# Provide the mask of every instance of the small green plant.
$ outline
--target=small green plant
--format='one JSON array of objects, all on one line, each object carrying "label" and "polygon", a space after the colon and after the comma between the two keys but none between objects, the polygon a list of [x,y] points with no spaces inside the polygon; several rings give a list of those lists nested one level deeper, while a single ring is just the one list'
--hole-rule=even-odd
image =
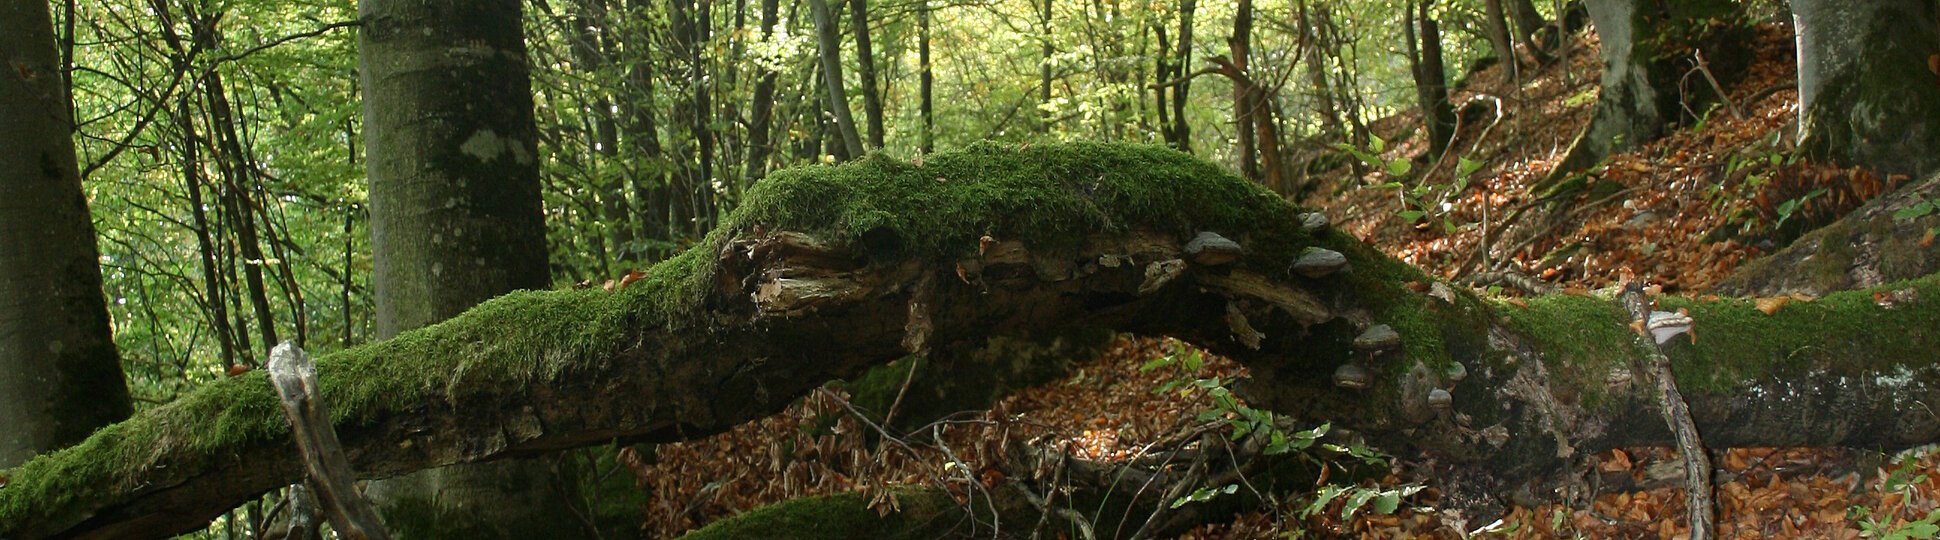
[{"label": "small green plant", "polygon": [[1893,214],[1893,219],[1903,221],[1908,221],[1920,218],[1940,210],[1940,202],[1924,199],[1919,202],[1900,209]]},{"label": "small green plant", "polygon": [[[1458,223],[1450,213],[1455,197],[1466,191],[1472,175],[1481,169],[1482,162],[1463,157],[1458,157],[1452,182],[1436,185],[1423,182],[1410,186],[1402,180],[1393,180],[1368,187],[1375,189],[1395,189],[1403,208],[1395,214],[1406,223],[1416,223],[1433,216],[1440,216],[1444,232],[1451,234],[1472,224]],[[1405,158],[1385,160],[1379,155],[1386,148],[1386,141],[1377,136],[1371,138],[1369,147],[1364,150],[1347,143],[1337,143],[1336,147],[1371,167],[1384,170],[1390,178],[1405,178],[1412,170],[1412,162]]]},{"label": "small green plant", "polygon": [[[1940,510],[1929,510],[1921,519],[1895,524],[1897,516],[1892,512],[1883,512],[1866,506],[1853,506],[1848,511],[1849,518],[1859,525],[1862,537],[1886,540],[1907,540],[1940,537]],[[1912,495],[1916,488],[1928,481],[1928,475],[1922,469],[1920,461],[1927,451],[1922,450],[1904,453],[1893,466],[1881,487],[1882,491],[1907,496]]]}]

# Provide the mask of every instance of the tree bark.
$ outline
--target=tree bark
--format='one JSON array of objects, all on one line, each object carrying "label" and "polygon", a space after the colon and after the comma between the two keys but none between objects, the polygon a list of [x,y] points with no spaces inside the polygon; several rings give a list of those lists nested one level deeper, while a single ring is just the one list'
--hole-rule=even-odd
[{"label": "tree bark", "polygon": [[852,27],[855,37],[858,66],[858,76],[861,80],[861,89],[863,96],[869,149],[881,149],[884,144],[884,125],[882,97],[878,90],[874,53],[870,40],[869,15],[867,9],[867,0],[850,0],[850,11]]},{"label": "tree bark", "polygon": [[1940,271],[1940,249],[1934,249],[1927,236],[1929,231],[1940,231],[1940,211],[1909,219],[1895,219],[1894,214],[1910,207],[1940,200],[1940,173],[1935,173],[1886,195],[1878,197],[1831,224],[1806,234],[1775,254],[1746,263],[1714,288],[1725,294],[1771,296],[1797,293],[1820,297],[1834,291],[1874,287],[1890,282],[1915,278]]},{"label": "tree bark", "polygon": [[1711,68],[1719,79],[1730,79],[1743,69],[1749,40],[1736,16],[1737,4],[1723,0],[1668,2],[1664,0],[1587,0],[1586,6],[1598,32],[1603,67],[1598,98],[1592,119],[1550,175],[1552,179],[1583,170],[1610,155],[1656,139],[1673,126],[1684,121],[1683,107],[1698,111],[1720,97],[1701,85],[1681,90],[1678,84],[1694,52],[1701,52],[1711,64]]},{"label": "tree bark", "polygon": [[1408,3],[1409,12],[1404,16],[1406,46],[1419,108],[1430,145],[1428,157],[1431,161],[1438,158],[1448,147],[1455,123],[1454,112],[1449,102],[1439,26],[1430,14],[1431,0]]},{"label": "tree bark", "polygon": [[1233,106],[1236,140],[1236,165],[1241,174],[1247,178],[1259,181],[1264,180],[1259,163],[1256,126],[1256,104],[1252,98],[1251,84],[1247,71],[1249,63],[1253,12],[1251,0],[1239,0],[1234,17],[1233,29],[1228,39],[1230,61],[1229,78],[1233,80]]},{"label": "tree bark", "polygon": [[[449,322],[322,358],[317,371],[352,463],[363,475],[382,477],[438,465],[515,457],[621,440],[666,441],[703,436],[769,414],[820,384],[904,356],[913,289],[928,280],[928,343],[938,348],[1053,330],[1103,329],[1173,336],[1232,357],[1253,373],[1239,388],[1254,405],[1351,430],[1395,454],[1425,453],[1443,466],[1449,494],[1544,492],[1545,475],[1584,455],[1612,447],[1667,444],[1671,436],[1655,413],[1655,391],[1630,369],[1643,354],[1621,308],[1607,298],[1568,295],[1534,298],[1526,307],[1480,299],[1460,290],[1417,292],[1407,284],[1433,280],[1337,231],[1305,231],[1284,199],[1201,160],[1150,147],[1074,144],[1012,149],[990,144],[928,157],[923,167],[880,160],[771,175],[710,241],[658,266],[628,289],[516,293],[481,305]],[[1844,445],[1888,449],[1926,443],[1940,435],[1940,422],[1918,405],[1940,400],[1940,372],[1928,364],[1940,340],[1940,277],[1930,276],[1877,289],[1833,294],[1764,315],[1746,300],[1660,299],[1665,308],[1688,308],[1703,337],[1665,346],[1706,443],[1719,447]],[[0,490],[0,537],[106,537],[191,531],[238,502],[297,478],[301,468],[265,378],[255,373],[214,383],[12,472],[12,483]],[[1195,258],[1183,246],[1198,231],[1216,231],[1245,247],[1240,260],[1226,263]],[[1373,372],[1364,390],[1336,387],[1329,376],[1346,361]],[[1401,335],[1393,348],[1355,348],[1355,338],[1379,323]],[[1874,293],[1905,290],[1918,299],[1887,309],[1875,303]],[[1436,387],[1452,393],[1452,406],[1438,411],[1425,401]],[[1324,250],[1339,253],[1349,268],[1323,275]]]},{"label": "tree bark", "polygon": [[1506,72],[1510,74],[1509,81],[1520,81],[1520,59],[1515,48],[1515,41],[1507,19],[1502,0],[1484,0],[1484,29],[1496,57]]},{"label": "tree bark", "polygon": [[[359,4],[364,26],[359,33],[372,234],[376,332],[381,340],[449,318],[489,298],[517,289],[540,289],[550,286],[541,209],[533,105],[518,2],[506,0],[365,0]],[[562,490],[542,462],[505,461],[488,465],[435,471],[370,485],[370,494],[394,531],[405,537],[446,537],[464,533],[500,537],[542,537],[578,530]]]},{"label": "tree bark", "polygon": [[920,0],[921,4],[918,9],[919,23],[919,113],[922,123],[922,133],[918,149],[923,153],[934,152],[935,133],[934,128],[933,93],[933,67],[931,61],[931,45],[930,22],[932,8],[927,0]]},{"label": "tree bark", "polygon": [[1041,45],[1039,87],[1039,105],[1046,107],[1037,116],[1035,127],[1039,133],[1048,132],[1052,118],[1048,107],[1051,103],[1053,78],[1052,59],[1055,52],[1052,39],[1054,34],[1051,24],[1055,0],[1044,0],[1040,13],[1039,26]]},{"label": "tree bark", "polygon": [[131,408],[103,296],[95,234],[76,163],[66,82],[58,60],[48,2],[38,0],[0,0],[0,62],[8,67],[0,76],[0,152],[0,427],[0,468],[12,467],[38,454],[79,442],[95,429],[126,417]]},{"label": "tree bark", "polygon": [[841,147],[847,153],[838,157],[844,159],[858,158],[864,155],[864,149],[848,104],[842,74],[838,32],[827,0],[809,0],[817,34],[819,56],[821,60],[822,74],[825,84],[828,107],[833,113]]},{"label": "tree bark", "polygon": [[[779,73],[773,70],[764,69],[754,89],[751,104],[751,114],[748,135],[749,139],[746,168],[747,182],[752,184],[767,174],[768,162],[774,151],[771,130],[774,113],[775,91]],[[779,0],[762,0],[761,11],[761,31],[764,39],[771,38],[779,19]]]},{"label": "tree bark", "polygon": [[1919,177],[1940,168],[1940,156],[1932,150],[1940,147],[1940,59],[1940,27],[1934,23],[1939,9],[1931,0],[1887,0],[1868,2],[1842,2],[1818,0],[1795,0],[1791,2],[1797,41],[1801,147],[1814,158],[1844,165],[1870,167],[1885,173],[1907,174]]},{"label": "tree bark", "polygon": [[[1179,0],[1180,18],[1178,36],[1178,48],[1172,68],[1175,74],[1191,73],[1193,23],[1196,0]],[[1190,80],[1182,80],[1175,88],[1172,103],[1173,113],[1172,137],[1176,150],[1191,153],[1191,131],[1186,116],[1190,87]]]}]

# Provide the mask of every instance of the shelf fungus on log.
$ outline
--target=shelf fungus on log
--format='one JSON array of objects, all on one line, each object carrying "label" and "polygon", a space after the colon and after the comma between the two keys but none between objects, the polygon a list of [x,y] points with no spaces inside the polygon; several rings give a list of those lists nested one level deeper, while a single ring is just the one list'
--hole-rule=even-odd
[{"label": "shelf fungus on log", "polygon": [[1293,271],[1309,278],[1320,278],[1333,274],[1349,264],[1344,254],[1333,250],[1322,248],[1308,248],[1295,262],[1292,267]]},{"label": "shelf fungus on log", "polygon": [[1378,324],[1370,327],[1359,335],[1353,340],[1353,349],[1365,352],[1381,352],[1396,348],[1401,344],[1401,336],[1390,326],[1386,324]]},{"label": "shelf fungus on log", "polygon": [[1372,373],[1366,368],[1354,363],[1348,363],[1337,367],[1332,376],[1334,385],[1338,387],[1359,390],[1368,388],[1372,379]]},{"label": "shelf fungus on log", "polygon": [[1299,215],[1300,224],[1303,230],[1311,234],[1318,233],[1328,228],[1331,224],[1329,219],[1324,213],[1318,212],[1307,212]]},{"label": "shelf fungus on log", "polygon": [[1242,247],[1237,243],[1214,232],[1208,231],[1201,231],[1183,247],[1186,254],[1194,264],[1205,266],[1219,266],[1231,263],[1238,259],[1243,252]]},{"label": "shelf fungus on log", "polygon": [[1662,345],[1678,334],[1689,334],[1693,345],[1696,341],[1694,327],[1694,319],[1689,315],[1688,310],[1680,310],[1676,312],[1652,311],[1648,322],[1644,328],[1657,345]]}]

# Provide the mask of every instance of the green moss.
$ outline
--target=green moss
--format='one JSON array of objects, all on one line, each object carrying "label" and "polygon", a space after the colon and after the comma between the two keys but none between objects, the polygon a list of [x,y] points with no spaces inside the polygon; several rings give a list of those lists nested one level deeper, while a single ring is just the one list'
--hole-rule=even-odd
[{"label": "green moss", "polygon": [[857,538],[926,540],[941,537],[959,527],[968,528],[961,506],[942,493],[929,490],[905,490],[897,492],[900,510],[883,515],[868,507],[867,500],[857,493],[849,493],[792,499],[720,521],[681,537],[686,540],[776,539],[853,539]]},{"label": "green moss", "polygon": [[[1663,298],[1659,309],[1687,308],[1696,322],[1696,341],[1673,339],[1667,347],[1680,384],[1698,389],[1727,390],[1739,381],[1775,375],[1848,376],[1888,376],[1899,367],[1924,367],[1932,364],[1935,350],[1940,350],[1940,276],[1929,276],[1862,290],[1835,293],[1815,301],[1791,301],[1769,316],[1757,310],[1753,301],[1738,298],[1704,303],[1681,298]],[[1917,300],[1896,302],[1893,310],[1876,304],[1874,294],[1911,289]]]},{"label": "green moss", "polygon": [[1187,236],[1201,229],[1227,234],[1274,233],[1271,249],[1250,255],[1285,260],[1305,236],[1288,218],[1292,206],[1276,195],[1209,162],[1159,146],[1071,143],[1020,148],[985,142],[957,152],[932,155],[921,166],[880,156],[842,165],[804,167],[775,173],[750,190],[746,204],[725,221],[722,230],[737,231],[758,224],[770,230],[782,229],[825,233],[840,243],[861,241],[888,254],[952,257],[975,253],[982,234],[1046,246],[1073,246],[1090,234],[1145,228]]},{"label": "green moss", "polygon": [[[1791,301],[1770,316],[1758,310],[1752,299],[1724,299],[1705,303],[1681,297],[1661,297],[1658,310],[1688,309],[1695,322],[1696,340],[1681,335],[1663,345],[1682,389],[1693,394],[1729,392],[1745,381],[1774,376],[1884,376],[1899,366],[1919,366],[1932,363],[1933,351],[1940,347],[1940,276],[1930,276],[1868,289],[1836,293],[1815,301]],[[1529,299],[1527,308],[1497,305],[1512,329],[1538,345],[1553,373],[1601,376],[1614,363],[1643,359],[1642,341],[1630,330],[1628,316],[1611,299],[1565,295],[1553,295]],[[1893,310],[1875,304],[1873,293],[1911,289],[1919,300],[1899,303]],[[1576,381],[1568,385],[1591,393],[1602,386],[1601,379]]]},{"label": "green moss", "polygon": [[[438,391],[455,401],[486,399],[506,385],[554,379],[607,361],[625,333],[641,327],[706,325],[708,319],[696,316],[715,277],[714,255],[731,237],[757,227],[808,232],[839,243],[859,243],[871,257],[949,258],[973,253],[983,234],[1050,247],[1075,245],[1090,235],[1145,229],[1187,237],[1199,230],[1214,230],[1248,247],[1242,264],[1276,277],[1285,277],[1293,256],[1313,242],[1290,218],[1294,208],[1278,196],[1207,161],[1158,146],[1067,144],[1020,147],[982,143],[958,152],[932,155],[923,166],[877,157],[846,165],[808,167],[775,173],[750,191],[743,205],[696,247],[651,268],[646,279],[617,294],[598,290],[513,293],[485,303],[453,319],[382,342],[320,357],[317,369],[334,422],[354,426],[421,406],[426,391]],[[249,452],[275,451],[287,428],[265,375],[255,373],[214,382],[173,402],[102,430],[75,447],[42,455],[7,473],[12,483],[0,489],[0,537],[32,518],[66,524],[82,519],[92,502],[130,491],[150,467],[208,470]],[[1368,257],[1367,249],[1337,236],[1342,251]]]}]

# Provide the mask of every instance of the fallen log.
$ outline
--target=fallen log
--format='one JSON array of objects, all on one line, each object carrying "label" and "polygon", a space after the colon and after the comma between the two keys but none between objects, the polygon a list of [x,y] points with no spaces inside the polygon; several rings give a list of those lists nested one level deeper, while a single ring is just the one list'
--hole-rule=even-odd
[{"label": "fallen log", "polygon": [[[914,287],[929,280],[926,345],[934,350],[1057,329],[1100,329],[1174,336],[1239,360],[1254,374],[1244,387],[1256,406],[1349,428],[1397,455],[1423,454],[1460,468],[1447,481],[1484,495],[1540,488],[1544,475],[1599,449],[1669,443],[1651,390],[1630,368],[1643,354],[1622,310],[1608,297],[1560,295],[1534,298],[1524,307],[1448,287],[1329,228],[1307,230],[1286,201],[1205,161],[1159,147],[1072,144],[1017,148],[985,144],[911,164],[882,158],[779,172],[764,180],[709,238],[623,289],[522,292],[495,299],[447,322],[318,359],[317,371],[329,415],[355,469],[368,479],[444,465],[530,455],[615,441],[672,441],[704,436],[770,414],[819,385],[904,356]],[[1672,341],[1665,349],[1706,442],[1716,447],[1834,445],[1898,448],[1940,437],[1940,420],[1923,404],[1940,403],[1940,280],[1929,277],[1790,305],[1767,316],[1748,301],[1662,299],[1665,309],[1687,308],[1703,334],[1695,343]],[[161,538],[204,527],[213,516],[301,477],[303,468],[267,378],[255,373],[216,382],[4,473],[0,494],[0,538]],[[1208,230],[1241,246],[1239,258],[1186,262],[1186,244]],[[1349,362],[1367,373],[1359,388],[1336,387],[1333,373]],[[1399,338],[1355,339],[1382,324]],[[1875,291],[1903,299],[1889,306],[1874,302]]]}]

